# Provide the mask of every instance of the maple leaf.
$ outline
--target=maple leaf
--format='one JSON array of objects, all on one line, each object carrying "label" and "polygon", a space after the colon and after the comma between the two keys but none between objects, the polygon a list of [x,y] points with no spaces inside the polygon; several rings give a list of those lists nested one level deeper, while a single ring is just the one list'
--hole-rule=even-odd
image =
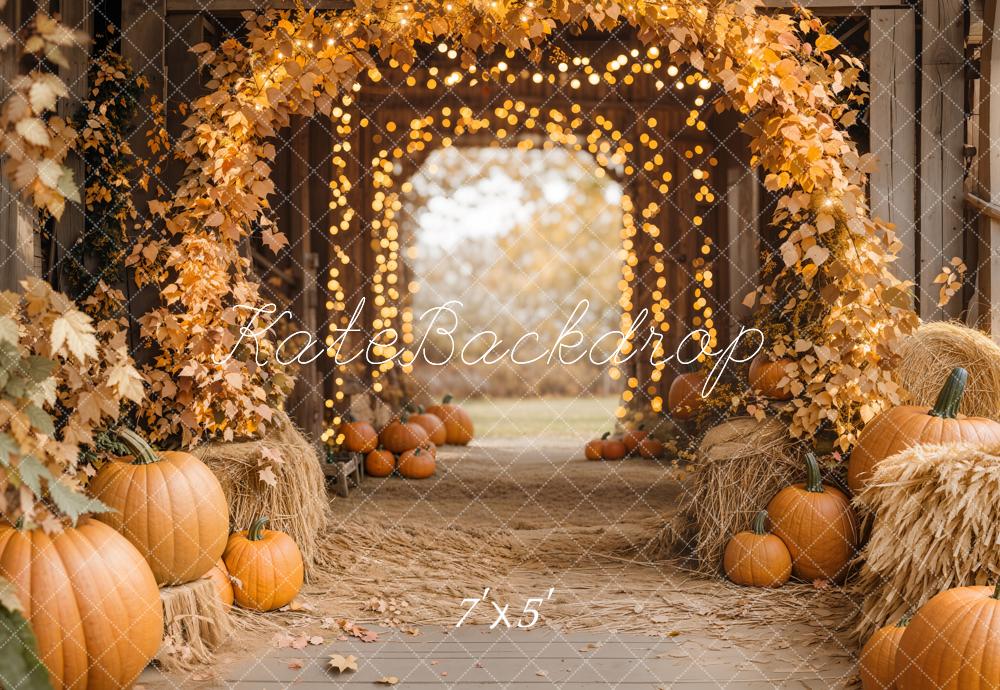
[{"label": "maple leaf", "polygon": [[288,668],[295,670],[302,669],[304,665],[304,660],[296,658],[292,658],[294,659],[289,659],[288,664]]},{"label": "maple leaf", "polygon": [[329,657],[328,664],[329,668],[342,673],[346,671],[358,671],[357,659],[354,655],[345,656],[334,653]]},{"label": "maple leaf", "polygon": [[272,487],[276,487],[278,483],[277,478],[271,467],[267,467],[259,471],[259,480]]},{"label": "maple leaf", "polygon": [[52,325],[51,344],[53,352],[60,352],[65,344],[69,350],[79,361],[84,362],[89,357],[97,357],[97,344],[94,334],[94,329],[91,323],[91,318],[83,312],[73,309],[55,319]]},{"label": "maple leaf", "polygon": [[399,678],[394,676],[384,676],[377,679],[375,683],[379,684],[390,685],[395,685],[399,683]]},{"label": "maple leaf", "polygon": [[137,370],[129,364],[119,364],[111,369],[108,375],[108,383],[116,388],[119,396],[133,401],[137,403],[142,401],[145,395],[144,386],[144,380]]}]

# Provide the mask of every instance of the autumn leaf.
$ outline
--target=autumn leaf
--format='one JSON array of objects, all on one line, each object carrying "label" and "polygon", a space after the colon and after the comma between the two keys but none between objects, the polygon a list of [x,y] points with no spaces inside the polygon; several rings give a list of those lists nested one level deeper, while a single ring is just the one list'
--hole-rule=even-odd
[{"label": "autumn leaf", "polygon": [[399,678],[394,676],[385,676],[378,678],[375,682],[378,684],[391,685],[395,685],[399,683]]},{"label": "autumn leaf", "polygon": [[82,363],[89,357],[97,357],[97,345],[91,320],[89,316],[80,311],[73,309],[60,316],[53,322],[51,336],[51,344],[53,352],[60,352],[64,346]]},{"label": "autumn leaf", "polygon": [[328,663],[328,667],[341,673],[348,671],[358,671],[357,659],[354,655],[345,656],[334,653],[329,658]]},{"label": "autumn leaf", "polygon": [[267,467],[259,470],[259,480],[271,487],[276,487],[278,483],[277,477],[271,467]]},{"label": "autumn leaf", "polygon": [[45,147],[52,143],[49,134],[44,122],[40,119],[36,118],[26,118],[18,121],[15,126],[15,131],[24,139],[29,143],[36,146]]}]

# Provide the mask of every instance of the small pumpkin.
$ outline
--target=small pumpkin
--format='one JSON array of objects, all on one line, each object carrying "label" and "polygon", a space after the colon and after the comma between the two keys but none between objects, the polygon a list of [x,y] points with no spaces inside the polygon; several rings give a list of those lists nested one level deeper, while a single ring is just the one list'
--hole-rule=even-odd
[{"label": "small pumpkin", "polygon": [[784,542],[778,537],[766,531],[768,512],[763,510],[758,512],[752,524],[751,531],[739,532],[730,539],[724,551],[723,568],[728,578],[736,584],[759,587],[779,587],[789,580],[792,570],[792,561],[790,552]]},{"label": "small pumpkin", "polygon": [[788,378],[785,367],[792,362],[787,359],[781,359],[771,362],[764,354],[760,354],[751,361],[748,374],[749,381],[751,388],[765,397],[777,400],[788,400],[793,396],[787,382],[780,386],[782,380]]},{"label": "small pumpkin", "polygon": [[854,555],[858,540],[858,530],[855,515],[846,496],[837,489],[822,483],[816,456],[809,451],[805,459],[808,481],[783,488],[770,502],[767,507],[773,533],[783,541],[791,554],[794,574],[804,580],[824,579],[838,581],[846,575],[848,563]]},{"label": "small pumpkin", "polygon": [[692,372],[678,375],[673,380],[668,391],[668,410],[674,418],[683,421],[693,419],[704,405],[704,400],[701,393],[707,377],[703,372]]},{"label": "small pumpkin", "polygon": [[367,454],[364,461],[365,473],[370,476],[375,477],[386,477],[392,474],[395,468],[396,462],[395,456],[390,451],[383,449],[376,449]]},{"label": "small pumpkin", "polygon": [[896,659],[896,688],[908,690],[968,690],[1000,688],[1000,582],[996,587],[972,586],[949,589],[936,595],[919,608],[900,637]]},{"label": "small pumpkin", "polygon": [[401,476],[408,479],[421,479],[428,478],[434,475],[436,468],[436,461],[433,454],[421,448],[406,451],[400,454],[398,462],[397,468]]},{"label": "small pumpkin", "polygon": [[909,617],[905,617],[896,625],[889,625],[881,628],[871,635],[859,654],[859,669],[863,690],[893,690],[897,687],[896,682],[898,678],[896,664],[899,642],[909,621]]},{"label": "small pumpkin", "polygon": [[222,555],[229,533],[229,508],[222,487],[215,475],[202,461],[189,453],[173,451],[156,452],[134,431],[122,428],[117,435],[134,456],[106,463],[97,472],[88,487],[91,494],[114,510],[94,516],[124,535],[145,557],[159,585],[181,584],[199,579],[209,571]]},{"label": "small pumpkin", "polygon": [[293,539],[284,532],[264,529],[268,519],[265,515],[254,520],[249,529],[230,535],[224,557],[225,565],[235,580],[234,595],[236,603],[241,607],[258,611],[271,611],[289,604],[301,590],[304,577],[304,568],[301,553]]},{"label": "small pumpkin", "polygon": [[664,450],[664,446],[662,442],[648,435],[640,441],[637,446],[638,453],[642,458],[651,459],[662,457]]},{"label": "small pumpkin", "polygon": [[587,460],[601,460],[603,456],[603,449],[604,443],[610,435],[610,432],[605,432],[600,438],[591,440],[586,443],[584,449],[584,455]]},{"label": "small pumpkin", "polygon": [[12,584],[36,639],[39,659],[45,663],[53,689],[109,690],[130,687],[159,649],[163,630],[163,615],[159,592],[154,576],[142,555],[127,539],[106,524],[91,518],[84,518],[74,527],[65,527],[61,532],[50,534],[39,528],[23,529],[0,523],[0,575]]},{"label": "small pumpkin", "polygon": [[392,453],[399,454],[416,448],[422,444],[429,442],[428,432],[421,426],[409,421],[409,415],[404,412],[399,419],[391,422],[383,429],[380,435],[380,440],[383,447]]},{"label": "small pumpkin", "polygon": [[471,417],[459,405],[452,403],[453,397],[449,394],[444,397],[441,404],[428,407],[427,412],[436,416],[444,422],[446,429],[446,443],[453,445],[467,445],[474,437],[474,427]]},{"label": "small pumpkin", "polygon": [[447,430],[443,421],[436,415],[426,412],[423,407],[416,407],[416,414],[410,414],[410,421],[421,426],[427,431],[429,440],[435,445],[444,445],[447,440]]},{"label": "small pumpkin", "polygon": [[215,588],[218,595],[224,606],[229,607],[233,605],[234,601],[234,592],[232,582],[228,570],[225,565],[224,561],[220,558],[216,564],[204,577],[211,580]]},{"label": "small pumpkin", "polygon": [[378,435],[373,426],[365,421],[356,420],[348,413],[343,416],[343,421],[338,429],[338,433],[344,435],[343,446],[351,452],[368,453],[376,449],[378,444]]},{"label": "small pumpkin", "polygon": [[637,428],[631,429],[625,432],[622,438],[623,443],[624,443],[629,454],[635,453],[641,441],[649,435],[644,429],[644,425],[640,424]]},{"label": "small pumpkin", "polygon": [[612,437],[604,440],[602,448],[602,459],[607,460],[622,460],[627,454],[627,448],[624,442],[618,437]]},{"label": "small pumpkin", "polygon": [[986,443],[1000,442],[1000,423],[987,418],[962,416],[958,412],[968,378],[967,370],[957,366],[948,376],[933,407],[913,406],[898,406],[881,413],[864,427],[850,456],[847,475],[849,487],[854,494],[860,493],[878,462],[901,451],[916,445],[949,443],[966,441]]}]

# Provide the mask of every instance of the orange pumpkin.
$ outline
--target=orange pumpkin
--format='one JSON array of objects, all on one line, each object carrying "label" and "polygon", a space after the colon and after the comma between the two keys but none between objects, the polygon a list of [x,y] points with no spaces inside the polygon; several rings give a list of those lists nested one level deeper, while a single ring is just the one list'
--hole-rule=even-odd
[{"label": "orange pumpkin", "polygon": [[157,652],[162,639],[163,617],[159,591],[149,566],[135,547],[109,526],[91,518],[84,518],[74,527],[67,527],[55,534],[48,534],[41,529],[20,529],[0,523],[0,576],[11,582],[36,639],[39,658],[46,666],[53,689],[108,690],[129,687]]},{"label": "orange pumpkin", "polygon": [[398,420],[393,420],[381,431],[380,438],[382,446],[387,450],[395,454],[399,454],[416,448],[422,444],[429,442],[428,432],[421,426],[409,421],[409,415],[404,412]]},{"label": "orange pumpkin", "polygon": [[664,446],[662,442],[648,435],[640,441],[637,447],[638,452],[641,457],[649,459],[653,459],[661,457],[664,452]]},{"label": "orange pumpkin", "polygon": [[338,429],[338,433],[344,436],[343,446],[349,451],[361,453],[368,453],[376,449],[378,444],[378,435],[372,425],[368,422],[356,420],[348,413],[343,416],[344,420]]},{"label": "orange pumpkin", "polygon": [[447,440],[447,430],[445,424],[438,416],[424,411],[423,407],[417,407],[417,413],[410,416],[410,421],[423,427],[427,431],[429,440],[435,445],[444,445]]},{"label": "orange pumpkin", "polygon": [[428,407],[427,412],[436,416],[444,422],[446,429],[446,443],[453,445],[467,445],[472,439],[474,435],[474,426],[470,416],[457,404],[452,404],[452,395],[445,395],[441,404]]},{"label": "orange pumpkin", "polygon": [[146,558],[159,585],[186,583],[200,578],[208,572],[222,555],[229,533],[229,514],[228,503],[218,480],[205,464],[191,454],[171,451],[157,453],[134,431],[123,429],[117,435],[135,456],[103,465],[89,484],[89,493],[114,510],[95,517],[124,535]]},{"label": "orange pumpkin", "polygon": [[862,649],[859,655],[859,669],[863,690],[893,690],[897,687],[896,682],[898,678],[896,668],[897,653],[900,640],[910,619],[905,617],[896,625],[885,626],[874,632]]},{"label": "orange pumpkin", "polygon": [[436,468],[436,461],[434,455],[421,448],[406,451],[400,454],[397,468],[401,476],[408,479],[421,479],[428,478],[434,475]]},{"label": "orange pumpkin", "polygon": [[636,452],[640,442],[648,436],[648,433],[644,430],[643,425],[640,424],[637,428],[626,431],[622,438],[627,450],[629,454]]},{"label": "orange pumpkin", "polygon": [[233,605],[234,601],[234,592],[232,582],[227,569],[223,560],[220,558],[216,564],[204,577],[211,580],[224,606],[228,607]]},{"label": "orange pumpkin", "polygon": [[740,532],[733,536],[725,548],[723,560],[724,571],[729,579],[735,583],[746,586],[767,587],[780,587],[791,577],[792,567],[791,554],[783,541],[778,536],[766,533],[767,511],[759,511],[753,522],[751,531]]},{"label": "orange pumpkin", "polygon": [[585,444],[584,451],[585,458],[588,460],[601,460],[603,456],[603,448],[605,440],[610,436],[610,432],[605,432],[600,439],[592,439]]},{"label": "orange pumpkin", "polygon": [[858,530],[855,515],[846,496],[835,488],[822,484],[818,463],[814,454],[806,453],[807,482],[783,488],[766,507],[771,520],[771,529],[786,545],[792,557],[793,573],[804,580],[824,579],[838,581],[846,575],[847,566],[854,554],[858,541]]},{"label": "orange pumpkin", "polygon": [[965,441],[989,443],[1000,442],[1000,423],[986,418],[962,416],[958,412],[969,374],[965,369],[958,367],[952,370],[940,392],[934,406],[930,408],[919,406],[898,406],[881,413],[863,428],[849,459],[848,470],[848,483],[852,493],[859,494],[878,462],[901,451],[917,445],[951,443]]},{"label": "orange pumpkin", "polygon": [[785,368],[792,361],[787,359],[781,359],[774,361],[769,361],[763,353],[752,359],[749,369],[749,381],[751,388],[765,397],[777,400],[787,400],[793,397],[787,381],[783,386],[780,381],[788,378]]},{"label": "orange pumpkin", "polygon": [[683,421],[693,419],[704,404],[702,392],[707,376],[701,372],[693,372],[678,375],[671,383],[668,393],[668,410],[674,418]]},{"label": "orange pumpkin", "polygon": [[920,607],[905,629],[899,641],[896,660],[897,688],[908,690],[971,690],[1000,688],[1000,583],[996,587],[974,586],[950,589],[936,595]]},{"label": "orange pumpkin", "polygon": [[627,449],[624,442],[618,437],[604,439],[602,450],[602,458],[605,460],[622,460],[627,454]]},{"label": "orange pumpkin", "polygon": [[235,580],[234,589],[235,601],[241,607],[258,611],[268,611],[280,608],[290,603],[301,590],[304,577],[303,561],[299,549],[292,538],[284,532],[264,529],[269,518],[262,515],[254,521],[248,530],[232,534],[229,539],[224,556],[225,565]]},{"label": "orange pumpkin", "polygon": [[376,449],[366,455],[364,465],[366,474],[373,477],[386,477],[392,474],[395,468],[396,462],[394,455],[390,451],[383,449]]}]

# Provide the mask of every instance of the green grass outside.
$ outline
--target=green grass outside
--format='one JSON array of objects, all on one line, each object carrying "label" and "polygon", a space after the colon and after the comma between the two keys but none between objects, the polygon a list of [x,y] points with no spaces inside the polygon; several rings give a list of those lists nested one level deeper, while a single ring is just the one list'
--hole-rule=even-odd
[{"label": "green grass outside", "polygon": [[615,410],[620,400],[616,395],[603,397],[511,399],[477,399],[460,402],[473,419],[477,437],[486,438],[518,437],[525,436],[580,437],[598,436],[604,431],[613,429]]}]

